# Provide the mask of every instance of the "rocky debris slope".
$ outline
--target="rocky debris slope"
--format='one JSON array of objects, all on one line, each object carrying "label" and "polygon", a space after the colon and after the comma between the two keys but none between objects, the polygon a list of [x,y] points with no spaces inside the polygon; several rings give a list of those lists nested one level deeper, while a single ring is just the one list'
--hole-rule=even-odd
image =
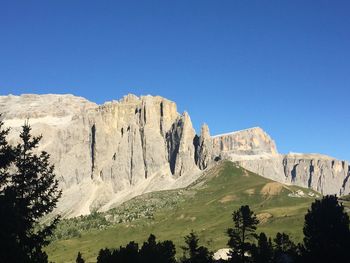
[{"label": "rocky debris slope", "polygon": [[317,155],[280,155],[273,140],[259,127],[211,137],[208,126],[203,124],[200,135],[196,135],[188,113],[178,114],[175,103],[161,97],[128,95],[118,101],[113,101],[98,105],[83,98],[67,95],[49,95],[0,96],[0,111],[7,127],[12,127],[10,139],[15,144],[21,127],[27,119],[33,129],[33,135],[43,135],[40,149],[50,153],[64,194],[57,210],[67,217],[90,213],[95,210],[106,210],[137,195],[147,192],[183,187],[197,179],[201,171],[211,166],[218,160],[225,159],[236,161],[247,169],[280,182],[294,184],[314,189],[323,193],[346,194],[350,192],[349,171],[349,163]]}]

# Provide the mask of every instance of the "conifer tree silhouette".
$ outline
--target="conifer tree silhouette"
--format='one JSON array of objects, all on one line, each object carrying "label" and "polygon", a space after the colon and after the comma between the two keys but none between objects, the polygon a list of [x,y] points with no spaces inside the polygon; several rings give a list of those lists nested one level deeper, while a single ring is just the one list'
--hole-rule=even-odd
[{"label": "conifer tree silhouette", "polygon": [[207,262],[209,263],[213,261],[213,253],[209,252],[207,248],[203,246],[199,246],[199,239],[196,234],[192,231],[191,230],[190,234],[185,237],[185,243],[186,245],[182,247],[182,248],[184,252],[183,256],[181,260],[182,263],[203,263]]},{"label": "conifer tree silhouette", "polygon": [[77,258],[76,259],[76,263],[85,263],[85,261],[82,256],[81,252],[78,252]]},{"label": "conifer tree silhouette", "polygon": [[2,129],[3,123],[0,121],[0,214],[0,253],[4,262],[47,262],[47,254],[41,249],[49,243],[49,238],[59,220],[58,216],[53,219],[51,223],[44,225],[39,224],[40,219],[53,211],[62,192],[58,190],[58,181],[55,179],[54,168],[49,161],[49,154],[45,152],[38,153],[37,148],[42,136],[36,137],[31,136],[31,128],[27,123],[23,126],[20,135],[20,143],[14,147],[10,147],[5,139],[9,130]]},{"label": "conifer tree silhouette", "polygon": [[338,202],[338,198],[332,195],[328,195],[319,200],[314,201],[305,217],[305,222],[303,230],[304,234],[304,245],[302,251],[302,257],[305,262],[349,262],[349,256],[348,251],[350,247],[350,241],[349,218],[348,214],[345,212],[342,204]]},{"label": "conifer tree silhouette", "polygon": [[228,244],[231,249],[229,254],[230,258],[230,261],[243,263],[248,262],[251,258],[246,254],[251,253],[252,245],[249,241],[253,241],[256,237],[255,230],[256,232],[256,227],[259,222],[255,215],[250,209],[248,205],[242,205],[238,210],[233,212],[232,217],[234,224],[234,228],[229,228],[227,231],[229,238]]},{"label": "conifer tree silhouette", "polygon": [[253,262],[258,263],[272,263],[273,261],[273,249],[271,239],[268,239],[265,233],[260,233],[260,234],[257,239],[258,243],[257,242],[257,246],[253,245],[252,254],[252,258]]}]

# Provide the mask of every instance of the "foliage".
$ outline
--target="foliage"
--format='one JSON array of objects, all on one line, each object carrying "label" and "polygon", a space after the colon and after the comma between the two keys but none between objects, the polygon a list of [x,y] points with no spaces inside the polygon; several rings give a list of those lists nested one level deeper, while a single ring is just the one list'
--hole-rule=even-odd
[{"label": "foliage", "polygon": [[304,239],[304,244],[302,252],[305,262],[311,260],[317,262],[346,262],[348,259],[348,250],[350,246],[349,216],[344,212],[344,208],[342,204],[338,202],[337,196],[324,196],[321,200],[317,200],[313,203],[305,216],[305,222],[303,230],[305,236]]},{"label": "foliage", "polygon": [[196,234],[192,231],[191,231],[189,235],[185,236],[185,243],[186,245],[182,247],[183,251],[184,251],[183,256],[181,260],[182,263],[199,263],[212,262],[213,260],[213,253],[209,252],[208,248],[207,248],[203,246],[199,246],[199,239]]},{"label": "foliage", "polygon": [[271,239],[268,239],[265,233],[260,233],[260,234],[257,239],[257,246],[253,245],[252,246],[252,261],[258,263],[270,263],[274,262],[273,259],[273,248],[272,244]]},{"label": "foliage", "polygon": [[115,263],[119,262],[140,263],[149,263],[153,262],[166,263],[176,263],[175,256],[176,252],[174,244],[170,241],[156,242],[156,237],[151,234],[146,242],[145,241],[143,245],[140,250],[138,244],[133,241],[129,242],[125,247],[122,246],[118,249],[113,250],[105,249],[101,249],[97,258],[97,263]]},{"label": "foliage", "polygon": [[156,242],[156,238],[152,233],[149,237],[147,242],[144,242],[142,247],[139,253],[140,257],[142,260],[142,262],[148,263],[155,262],[172,263],[176,262],[175,257],[176,252],[175,247],[172,241],[170,241]]},{"label": "foliage", "polygon": [[76,263],[85,263],[85,260],[83,258],[81,253],[79,251],[76,259]]},{"label": "foliage", "polygon": [[76,217],[75,218],[65,219],[61,220],[54,232],[52,236],[52,240],[66,239],[71,238],[80,238],[82,232],[90,231],[95,229],[100,230],[105,229],[112,224],[106,220],[105,216],[102,213],[94,212],[89,215]]},{"label": "foliage", "polygon": [[240,207],[237,211],[234,211],[232,215],[232,219],[234,223],[234,228],[230,228],[226,231],[229,237],[228,245],[231,249],[230,254],[232,262],[248,262],[250,257],[248,255],[252,250],[252,244],[248,241],[252,241],[256,236],[255,231],[259,222],[254,213],[250,209],[248,205],[245,205]]},{"label": "foliage", "polygon": [[182,201],[181,192],[173,191],[169,191],[166,193],[157,193],[159,192],[145,194],[141,197],[136,197],[121,205],[116,208],[111,209],[106,212],[94,212],[88,215],[84,215],[77,217],[61,220],[57,226],[52,237],[52,241],[59,240],[64,240],[74,238],[80,238],[82,234],[97,230],[101,231],[120,224],[133,222],[140,219],[154,220],[154,212],[163,209],[173,209],[178,203]]},{"label": "foliage", "polygon": [[31,127],[27,124],[23,125],[20,135],[21,142],[15,147],[9,146],[5,139],[8,134],[8,130],[2,130],[3,123],[0,121],[0,155],[1,159],[0,164],[0,215],[0,253],[3,261],[10,262],[47,262],[47,255],[41,249],[49,243],[48,237],[52,235],[52,232],[58,222],[59,217],[56,217],[49,225],[39,225],[40,219],[51,212],[55,207],[61,193],[58,189],[58,181],[55,179],[54,168],[49,162],[49,154],[45,152],[37,153],[36,149],[42,137],[33,137],[31,134]]},{"label": "foliage", "polygon": [[274,239],[274,262],[278,263],[287,262],[294,262],[298,258],[298,254],[297,247],[290,239],[289,235],[288,235],[284,233],[279,233],[279,231]]}]

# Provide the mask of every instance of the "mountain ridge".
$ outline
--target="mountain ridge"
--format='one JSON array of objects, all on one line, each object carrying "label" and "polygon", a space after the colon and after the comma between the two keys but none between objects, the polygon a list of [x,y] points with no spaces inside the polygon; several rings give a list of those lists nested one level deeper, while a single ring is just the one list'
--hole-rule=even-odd
[{"label": "mountain ridge", "polygon": [[75,216],[97,210],[106,210],[135,196],[147,192],[183,187],[194,181],[200,174],[219,160],[227,159],[238,163],[245,168],[268,178],[287,184],[293,184],[313,189],[322,193],[344,195],[350,192],[349,179],[350,174],[348,162],[311,155],[282,155],[278,153],[276,145],[272,138],[259,126],[239,131],[211,136],[208,125],[203,125],[199,134],[194,130],[189,114],[185,112],[180,114],[175,103],[160,96],[137,96],[130,94],[118,100],[113,100],[100,105],[73,95],[42,95],[28,94],[20,96],[0,96],[0,109],[5,125],[12,128],[9,138],[12,143],[16,141],[21,126],[28,118],[35,135],[44,134],[40,150],[45,150],[51,154],[63,192],[57,211],[67,217]]}]

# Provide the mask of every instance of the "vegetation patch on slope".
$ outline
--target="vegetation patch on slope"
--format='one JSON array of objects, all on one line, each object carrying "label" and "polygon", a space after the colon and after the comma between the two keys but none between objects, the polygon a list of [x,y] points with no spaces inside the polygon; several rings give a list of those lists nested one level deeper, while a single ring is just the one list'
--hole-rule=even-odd
[{"label": "vegetation patch on slope", "polygon": [[[94,262],[99,249],[105,247],[114,248],[127,243],[131,240],[141,243],[153,232],[160,240],[172,239],[178,249],[178,253],[181,253],[180,247],[183,243],[183,237],[193,230],[198,233],[203,244],[214,250],[226,247],[227,239],[225,232],[232,222],[232,212],[237,209],[243,204],[249,205],[261,219],[258,229],[273,237],[277,232],[284,232],[290,235],[297,242],[301,241],[304,216],[308,208],[318,193],[304,188],[293,186],[286,187],[280,184],[250,172],[229,161],[223,161],[203,174],[199,179],[187,187],[182,189],[150,193],[137,197],[110,211],[62,221],[56,232],[56,239],[47,249],[50,259],[56,262],[74,262],[77,251],[81,251],[89,261]],[[73,237],[70,232],[77,230]],[[67,229],[71,229],[69,234]]]}]

